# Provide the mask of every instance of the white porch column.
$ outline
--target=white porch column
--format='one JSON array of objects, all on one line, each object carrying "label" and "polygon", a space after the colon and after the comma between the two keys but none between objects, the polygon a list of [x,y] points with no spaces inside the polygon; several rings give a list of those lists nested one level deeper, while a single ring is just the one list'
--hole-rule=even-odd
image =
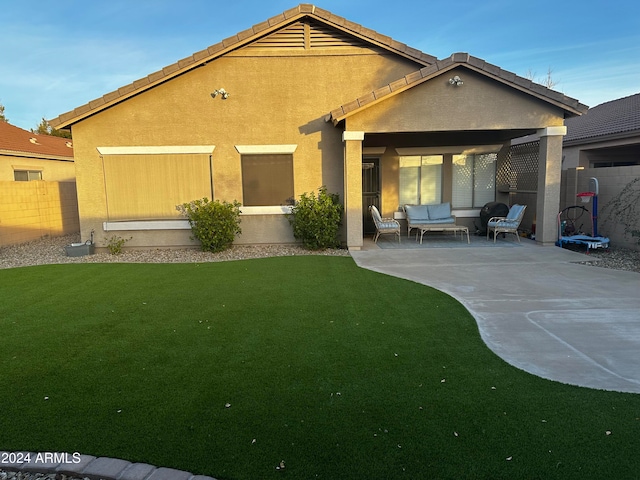
[{"label": "white porch column", "polygon": [[362,143],[365,134],[361,131],[343,131],[344,153],[344,193],[343,197],[345,209],[346,237],[347,247],[351,250],[360,250],[363,244],[362,198]]},{"label": "white porch column", "polygon": [[557,215],[559,211],[562,162],[562,140],[568,130],[565,126],[552,126],[537,131],[540,138],[539,155],[536,215],[536,242],[543,245],[553,245],[557,240]]}]

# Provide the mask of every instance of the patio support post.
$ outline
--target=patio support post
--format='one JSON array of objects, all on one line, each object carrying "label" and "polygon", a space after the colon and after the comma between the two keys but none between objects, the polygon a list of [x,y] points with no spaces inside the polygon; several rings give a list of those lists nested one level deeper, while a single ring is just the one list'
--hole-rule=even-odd
[{"label": "patio support post", "polygon": [[544,245],[554,245],[557,240],[557,215],[559,211],[560,200],[562,161],[562,140],[567,130],[565,126],[552,126],[537,131],[540,137],[537,196],[536,211],[536,243]]},{"label": "patio support post", "polygon": [[364,132],[360,131],[343,131],[344,153],[344,193],[343,197],[345,210],[346,234],[347,247],[351,250],[360,250],[363,244],[362,192],[362,143],[364,139]]}]

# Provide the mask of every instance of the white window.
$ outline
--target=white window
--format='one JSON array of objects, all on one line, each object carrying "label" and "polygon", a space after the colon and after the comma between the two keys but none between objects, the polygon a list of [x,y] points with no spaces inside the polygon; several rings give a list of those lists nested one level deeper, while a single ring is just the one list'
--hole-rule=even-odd
[{"label": "white window", "polygon": [[493,153],[485,154],[453,155],[452,204],[453,208],[477,208],[495,200],[495,175],[497,154]]},{"label": "white window", "polygon": [[427,204],[440,203],[442,199],[442,175],[443,155],[429,155],[419,156],[401,156],[399,159],[399,197],[400,205],[409,204]]},{"label": "white window", "polygon": [[42,180],[42,171],[38,170],[14,170],[14,181],[25,181]]}]

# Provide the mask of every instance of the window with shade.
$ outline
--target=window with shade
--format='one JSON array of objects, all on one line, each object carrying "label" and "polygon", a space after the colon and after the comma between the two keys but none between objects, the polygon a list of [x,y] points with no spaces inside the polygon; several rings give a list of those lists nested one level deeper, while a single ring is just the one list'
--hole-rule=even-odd
[{"label": "window with shade", "polygon": [[411,204],[427,204],[440,203],[442,199],[442,175],[443,155],[427,155],[425,156],[403,156],[399,158],[399,199],[400,205]]},{"label": "window with shade", "polygon": [[293,154],[243,154],[241,158],[243,201],[243,206],[271,206],[292,205],[294,200]]},{"label": "window with shade", "polygon": [[477,208],[495,200],[495,179],[497,154],[493,153],[485,154],[454,155],[452,169],[452,208]]}]

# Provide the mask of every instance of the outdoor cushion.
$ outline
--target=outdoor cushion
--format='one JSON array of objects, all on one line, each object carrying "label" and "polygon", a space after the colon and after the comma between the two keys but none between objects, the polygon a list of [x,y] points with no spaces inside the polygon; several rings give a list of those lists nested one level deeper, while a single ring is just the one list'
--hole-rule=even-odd
[{"label": "outdoor cushion", "polygon": [[517,220],[510,220],[502,219],[504,220],[499,220],[489,221],[487,225],[490,227],[494,227],[498,225],[498,223],[501,227],[510,228],[516,228],[518,227],[520,222]]},{"label": "outdoor cushion", "polygon": [[390,229],[397,228],[399,222],[395,221],[380,221],[377,226],[380,229]]},{"label": "outdoor cushion", "polygon": [[455,218],[452,216],[449,217],[425,220],[412,220],[413,225],[414,224],[431,225],[442,225],[451,223],[455,223]]},{"label": "outdoor cushion", "polygon": [[429,220],[428,207],[427,205],[405,205],[405,211],[408,218],[410,219],[412,223],[419,223]]},{"label": "outdoor cushion", "polygon": [[428,205],[427,206],[429,218],[431,220],[443,219],[447,219],[451,217],[451,210],[449,201],[444,203]]},{"label": "outdoor cushion", "polygon": [[516,204],[512,206],[512,207],[509,211],[506,217],[506,220],[517,220],[523,210],[524,210],[525,206]]}]

